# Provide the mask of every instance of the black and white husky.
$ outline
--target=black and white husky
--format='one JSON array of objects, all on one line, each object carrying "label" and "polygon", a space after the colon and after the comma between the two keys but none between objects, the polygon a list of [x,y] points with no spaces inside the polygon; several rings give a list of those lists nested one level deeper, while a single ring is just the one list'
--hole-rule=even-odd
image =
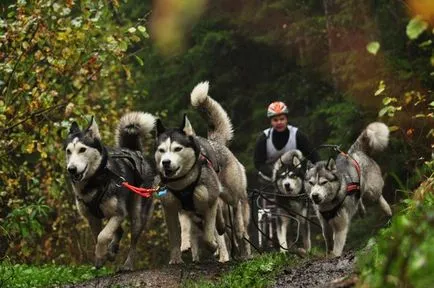
[{"label": "black and white husky", "polygon": [[306,161],[300,150],[291,150],[284,153],[274,164],[272,180],[276,185],[277,194],[276,198],[277,202],[286,208],[277,207],[277,236],[280,246],[281,253],[288,250],[288,242],[287,237],[288,227],[290,223],[290,219],[288,216],[292,211],[295,215],[298,222],[303,242],[304,251],[309,252],[311,248],[310,229],[310,224],[308,220],[308,211],[310,202],[305,191],[303,182],[306,174]]},{"label": "black and white husky", "polygon": [[384,123],[375,122],[368,125],[351,147],[347,154],[342,153],[337,156],[336,160],[322,161],[318,162],[308,170],[305,180],[305,187],[314,204],[322,229],[327,251],[332,256],[341,256],[344,247],[351,220],[359,208],[364,214],[363,198],[378,202],[382,210],[388,215],[392,215],[391,208],[382,195],[384,183],[379,165],[371,158],[373,153],[383,151],[388,146],[389,132],[388,128]]},{"label": "black and white husky", "polygon": [[[147,113],[131,112],[121,118],[116,133],[116,148],[108,148],[102,142],[97,123],[93,118],[90,125],[86,130],[81,130],[76,122],[72,123],[64,147],[66,154],[66,166],[76,198],[76,203],[80,212],[87,220],[91,228],[96,243],[95,254],[95,267],[101,267],[107,259],[113,260],[119,249],[119,243],[123,233],[121,225],[124,219],[129,219],[131,226],[131,242],[128,256],[121,270],[134,270],[134,261],[136,246],[140,235],[153,210],[152,199],[145,199],[121,186],[120,182],[125,181],[135,186],[150,187],[153,183],[155,171],[143,156],[144,145],[142,140],[154,127],[155,120],[153,116]],[[107,219],[107,224],[102,228],[102,219]]]},{"label": "black and white husky", "polygon": [[206,247],[213,252],[219,249],[220,261],[225,263],[229,258],[223,235],[226,227],[222,210],[222,205],[229,205],[234,213],[233,221],[235,233],[244,256],[250,256],[250,245],[242,238],[248,238],[247,229],[250,213],[246,189],[247,183],[244,167],[226,146],[233,136],[232,125],[229,118],[221,105],[208,95],[208,82],[204,82],[197,85],[191,93],[191,106],[202,109],[206,112],[212,128],[206,139],[196,135],[186,115],[180,127],[167,129],[163,125],[161,121],[157,120],[157,149],[155,153],[156,166],[163,184],[167,187],[168,193],[162,199],[169,234],[170,248],[170,264],[182,263],[181,254],[181,233],[179,217],[179,213],[189,216],[180,218],[195,223],[190,225],[191,235],[190,239],[193,261],[199,261],[197,234],[199,228]]}]

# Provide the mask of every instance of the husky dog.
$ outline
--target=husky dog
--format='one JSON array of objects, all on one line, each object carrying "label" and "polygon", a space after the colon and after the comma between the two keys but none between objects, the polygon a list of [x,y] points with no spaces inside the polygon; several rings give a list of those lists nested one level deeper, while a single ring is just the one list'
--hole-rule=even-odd
[{"label": "husky dog", "polygon": [[[97,268],[101,267],[107,259],[113,260],[119,249],[119,243],[123,234],[122,223],[127,217],[131,222],[131,243],[127,259],[120,270],[134,270],[134,260],[137,242],[144,227],[151,215],[153,208],[152,199],[146,199],[134,193],[119,185],[121,181],[127,181],[130,185],[149,187],[153,184],[155,169],[143,158],[143,147],[142,138],[148,135],[154,126],[155,118],[150,114],[138,112],[131,112],[121,118],[116,133],[116,148],[108,148],[102,143],[98,126],[93,117],[89,128],[81,130],[76,122],[72,123],[65,144],[67,170],[74,191],[79,212],[86,218],[91,228],[96,243],[95,254],[95,264]],[[108,219],[107,224],[102,228],[102,219]]]},{"label": "husky dog", "polygon": [[248,244],[243,238],[248,238],[247,229],[249,222],[249,208],[246,189],[247,182],[244,168],[227,147],[228,142],[233,138],[232,125],[228,116],[221,106],[215,100],[208,96],[208,82],[204,82],[197,85],[191,93],[191,102],[193,106],[204,110],[209,118],[212,129],[209,134],[207,139],[196,135],[186,115],[182,124],[179,128],[166,129],[160,120],[157,120],[157,149],[155,153],[155,160],[162,183],[166,185],[169,192],[162,199],[169,236],[171,249],[170,256],[170,264],[182,263],[181,254],[181,236],[179,216],[179,212],[187,212],[188,218],[192,221],[190,242],[194,261],[199,261],[196,229],[201,228],[203,235],[203,241],[208,249],[213,252],[219,248],[220,257],[228,260],[227,249],[222,235],[226,229],[222,208],[222,200],[233,207],[235,216],[234,223],[236,235],[244,247],[243,256],[250,257],[250,248]]},{"label": "husky dog", "polygon": [[312,200],[321,224],[327,252],[334,256],[341,256],[344,247],[351,219],[359,208],[364,212],[363,199],[379,202],[381,208],[388,216],[392,215],[391,208],[382,195],[382,191],[384,184],[380,168],[371,157],[374,152],[380,152],[388,146],[389,132],[388,128],[384,123],[375,122],[368,125],[350,148],[347,154],[342,153],[335,159],[319,162],[309,169],[306,175],[305,186],[309,196]]},{"label": "husky dog", "polygon": [[[277,201],[291,211],[295,212],[297,218],[300,224],[301,233],[305,252],[309,252],[311,248],[310,229],[310,224],[307,220],[309,204],[310,201],[305,192],[303,181],[306,173],[306,162],[300,150],[290,150],[283,154],[274,164],[272,180],[276,185],[276,189],[278,193],[277,197]],[[277,236],[280,246],[281,252],[285,252],[288,250],[287,231],[290,219],[284,214],[289,214],[283,208],[277,207]]]}]

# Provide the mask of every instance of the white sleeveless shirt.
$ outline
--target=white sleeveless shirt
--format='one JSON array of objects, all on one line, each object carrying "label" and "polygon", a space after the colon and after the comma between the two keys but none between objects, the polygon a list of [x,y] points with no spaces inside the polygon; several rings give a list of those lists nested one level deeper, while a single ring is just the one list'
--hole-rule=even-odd
[{"label": "white sleeveless shirt", "polygon": [[278,158],[286,152],[293,149],[297,149],[296,137],[296,133],[298,129],[299,128],[295,127],[288,125],[287,127],[289,131],[289,135],[288,140],[286,144],[282,149],[278,150],[277,150],[272,141],[272,137],[274,132],[274,128],[269,128],[263,131],[267,138],[266,146],[267,152],[267,159],[266,163],[271,164],[275,162]]}]

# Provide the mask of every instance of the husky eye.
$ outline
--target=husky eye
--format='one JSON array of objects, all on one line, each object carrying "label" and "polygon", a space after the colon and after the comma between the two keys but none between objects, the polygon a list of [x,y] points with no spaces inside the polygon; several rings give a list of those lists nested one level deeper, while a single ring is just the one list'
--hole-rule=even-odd
[{"label": "husky eye", "polygon": [[319,185],[324,185],[328,183],[328,181],[326,180],[321,180],[319,183]]},{"label": "husky eye", "polygon": [[87,150],[86,149],[85,147],[81,147],[78,152],[79,153],[83,153]]},{"label": "husky eye", "polygon": [[174,152],[179,152],[184,148],[180,147],[175,147],[174,150]]},{"label": "husky eye", "polygon": [[311,186],[315,186],[315,185],[314,181],[310,181],[308,182]]},{"label": "husky eye", "polygon": [[165,153],[165,150],[161,148],[159,148],[158,151],[160,153]]},{"label": "husky eye", "polygon": [[70,155],[71,154],[71,150],[69,149],[66,150],[67,155]]}]

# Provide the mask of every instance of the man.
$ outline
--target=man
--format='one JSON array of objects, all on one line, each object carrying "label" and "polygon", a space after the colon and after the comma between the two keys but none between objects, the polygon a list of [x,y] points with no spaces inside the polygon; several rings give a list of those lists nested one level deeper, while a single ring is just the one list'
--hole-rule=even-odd
[{"label": "man", "polygon": [[292,149],[299,149],[307,159],[314,163],[318,161],[319,157],[317,153],[310,144],[306,135],[299,131],[297,127],[288,125],[288,109],[284,102],[277,101],[272,103],[268,106],[267,115],[271,123],[271,127],[263,131],[257,139],[254,157],[254,161],[255,167],[263,178],[267,180],[270,180],[272,176],[272,168],[275,161],[284,153]]}]

